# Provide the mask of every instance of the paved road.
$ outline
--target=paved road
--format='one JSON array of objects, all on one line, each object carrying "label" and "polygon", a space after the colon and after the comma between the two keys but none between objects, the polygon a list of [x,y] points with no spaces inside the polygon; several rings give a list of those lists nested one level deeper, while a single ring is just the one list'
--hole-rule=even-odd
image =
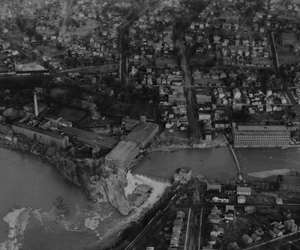
[{"label": "paved road", "polygon": [[187,57],[186,52],[186,48],[184,44],[184,41],[179,38],[175,41],[176,48],[177,47],[178,48],[178,52],[179,54],[181,67],[184,73],[184,84],[186,96],[188,121],[192,134],[195,138],[199,138],[200,134],[196,112],[195,107],[195,103],[192,90],[192,75],[189,63]]},{"label": "paved road", "polygon": [[63,7],[62,11],[63,15],[63,21],[59,32],[59,36],[61,36],[66,32],[67,24],[68,21],[72,13],[72,8],[75,1],[76,0],[68,0],[63,3]]},{"label": "paved road", "polygon": [[146,13],[151,8],[154,6],[150,6],[148,2],[144,5],[139,7],[138,13],[132,18],[127,18],[128,20],[121,25],[118,29],[119,29],[119,39],[120,59],[120,72],[119,72],[122,84],[123,83],[127,83],[128,76],[127,67],[127,58],[129,34],[129,29],[132,24],[140,17]]}]

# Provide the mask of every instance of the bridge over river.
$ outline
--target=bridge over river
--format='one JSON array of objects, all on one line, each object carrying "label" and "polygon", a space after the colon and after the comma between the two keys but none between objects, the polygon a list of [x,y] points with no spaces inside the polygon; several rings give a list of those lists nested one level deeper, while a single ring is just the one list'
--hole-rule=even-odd
[{"label": "bridge over river", "polygon": [[150,153],[133,169],[133,173],[144,175],[154,178],[170,179],[173,175],[176,169],[182,167],[187,167],[191,169],[194,176],[201,175],[207,176],[209,178],[224,181],[234,178],[240,173],[245,176],[249,173],[262,171],[273,170],[288,169],[300,171],[300,148],[294,148],[285,149],[275,148],[245,149],[235,149],[231,151],[230,147],[218,147],[220,148],[197,149],[190,149],[178,150],[171,152],[154,152]]}]

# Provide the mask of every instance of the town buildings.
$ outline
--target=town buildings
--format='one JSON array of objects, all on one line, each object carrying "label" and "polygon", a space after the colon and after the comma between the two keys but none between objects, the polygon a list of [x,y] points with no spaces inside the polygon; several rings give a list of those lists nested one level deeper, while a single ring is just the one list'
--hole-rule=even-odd
[{"label": "town buildings", "polygon": [[291,138],[289,129],[285,126],[274,126],[252,125],[233,125],[233,133],[234,147],[281,147],[288,146]]},{"label": "town buildings", "polygon": [[14,133],[23,135],[32,140],[48,146],[55,146],[62,149],[66,148],[69,144],[69,138],[66,136],[62,136],[56,133],[49,131],[44,130],[37,128],[32,127],[22,124],[15,124],[11,126]]}]

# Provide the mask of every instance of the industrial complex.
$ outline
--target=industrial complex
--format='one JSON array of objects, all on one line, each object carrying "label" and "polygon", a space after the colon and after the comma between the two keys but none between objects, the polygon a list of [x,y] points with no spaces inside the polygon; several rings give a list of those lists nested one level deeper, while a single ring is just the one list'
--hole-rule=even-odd
[{"label": "industrial complex", "polygon": [[[71,186],[82,192],[89,201],[89,206],[70,215],[60,196],[54,203],[54,207],[40,216],[30,210],[45,225],[57,224],[66,232],[91,233],[99,239],[85,249],[146,250],[250,250],[254,249],[287,250],[299,249],[300,175],[299,151],[300,145],[300,2],[296,0],[97,0],[33,0],[29,1],[1,0],[0,17],[0,147],[36,157],[52,166]],[[7,222],[9,216],[4,220],[9,226],[7,239],[0,243],[0,250],[20,250],[27,231],[21,219]],[[171,179],[162,174],[172,168],[163,159],[165,154],[176,168]],[[261,162],[255,166],[250,157],[253,153]],[[219,172],[213,175],[214,161],[219,163]],[[135,173],[142,166],[149,171]],[[226,168],[226,159],[233,165]],[[202,158],[195,157],[198,151]],[[111,212],[104,216],[104,210]],[[183,162],[183,154],[188,159]]]}]

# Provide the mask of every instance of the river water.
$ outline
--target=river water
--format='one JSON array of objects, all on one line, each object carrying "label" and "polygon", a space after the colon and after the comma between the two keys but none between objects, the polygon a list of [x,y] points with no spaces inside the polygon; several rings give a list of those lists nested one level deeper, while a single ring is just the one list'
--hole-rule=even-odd
[{"label": "river water", "polygon": [[237,150],[237,156],[240,162],[241,167],[245,170],[246,173],[257,172],[266,170],[285,169],[289,169],[293,170],[300,171],[300,148],[291,148],[287,149],[273,148],[264,148],[256,149],[241,149]]},{"label": "river water", "polygon": [[[89,208],[90,205],[85,196],[79,189],[67,184],[63,178],[50,166],[42,162],[37,158],[0,148],[0,166],[1,170],[0,179],[0,242],[6,241],[8,234],[8,225],[1,219],[10,212],[13,208],[30,207],[34,209],[40,209],[47,212],[52,206],[57,197],[61,196],[70,208]],[[236,170],[232,156],[227,147],[220,147],[220,148],[185,150],[170,152],[153,152],[144,158],[133,171],[133,173],[144,175],[160,179],[166,179],[172,177],[175,170],[180,167],[188,167],[192,169],[194,175],[203,175],[209,178],[223,181],[236,177]],[[41,226],[35,226],[34,223],[25,230],[25,237],[23,245],[25,250],[78,250],[89,249],[84,246],[97,240],[94,234],[90,232],[70,232],[54,227],[56,229],[50,231]],[[243,149],[237,151],[237,155],[241,163],[242,168],[247,172],[253,172],[273,169],[288,168],[295,169],[300,171],[300,149]],[[102,230],[106,231],[109,228],[103,224]],[[106,210],[112,211],[110,207]]]},{"label": "river water", "polygon": [[[70,185],[50,166],[42,162],[37,158],[0,148],[0,166],[1,170],[0,179],[0,242],[6,241],[8,234],[8,225],[1,219],[15,208],[29,207],[35,209],[40,209],[47,212],[52,207],[54,202],[58,196],[62,197],[67,205],[71,210],[77,207],[86,208],[89,204],[84,194],[77,188]],[[65,232],[56,228],[50,232],[48,229],[47,233],[40,225],[34,226],[31,225],[29,230],[25,232],[25,242],[24,249],[33,250],[47,250],[84,249],[80,244],[86,240],[92,241],[97,239],[93,234],[81,233]]]},{"label": "river water", "polygon": [[[141,162],[132,172],[156,178],[161,178],[168,179],[172,177],[176,169],[180,167],[188,167],[191,169],[194,176],[199,175],[203,175],[211,179],[227,180],[236,176],[237,171],[231,154],[227,147],[219,147],[221,148],[181,150],[170,152],[152,152],[145,158]],[[280,149],[252,149],[239,149],[235,151],[240,162],[241,168],[247,173],[276,169],[292,169],[300,171],[300,148]]]},{"label": "river water", "polygon": [[181,150],[169,152],[152,152],[145,158],[141,162],[133,171],[133,173],[145,175],[150,177],[167,179],[172,177],[176,169],[182,167],[186,167],[191,169],[194,176],[201,175],[205,176],[211,179],[226,180],[236,177],[236,171],[232,155],[227,147],[218,147],[220,148],[198,149]]}]

